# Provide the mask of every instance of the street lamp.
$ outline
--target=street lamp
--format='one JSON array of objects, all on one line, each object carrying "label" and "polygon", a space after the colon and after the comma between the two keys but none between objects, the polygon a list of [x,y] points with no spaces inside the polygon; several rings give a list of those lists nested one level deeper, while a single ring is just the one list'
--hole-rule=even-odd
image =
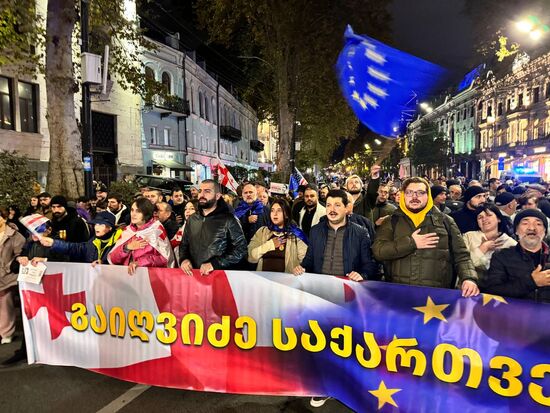
[{"label": "street lamp", "polygon": [[367,143],[366,142],[364,146],[365,148],[366,149],[370,149],[370,145]]},{"label": "street lamp", "polygon": [[378,139],[376,139],[378,138],[374,139],[374,141],[377,145],[381,145],[382,142]]},{"label": "street lamp", "polygon": [[516,27],[520,32],[524,33],[529,34],[532,40],[536,41],[540,39],[544,34],[550,31],[550,27],[540,21],[538,17],[532,15],[520,21],[516,22]]}]

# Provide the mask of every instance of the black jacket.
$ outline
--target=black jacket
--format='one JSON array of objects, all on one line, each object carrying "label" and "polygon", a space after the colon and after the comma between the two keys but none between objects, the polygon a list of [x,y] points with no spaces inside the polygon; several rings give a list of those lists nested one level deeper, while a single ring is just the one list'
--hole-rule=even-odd
[{"label": "black jacket", "polygon": [[[550,303],[550,287],[537,287],[531,275],[536,267],[532,260],[518,243],[515,247],[511,247],[499,250],[492,255],[491,262],[486,281],[481,287],[482,291],[491,294],[515,298],[528,299]],[[541,255],[541,265],[543,269],[548,262],[549,254],[549,250],[547,245],[543,243],[543,251]]]},{"label": "black jacket", "polygon": [[[371,251],[371,241],[367,229],[348,221],[346,225],[344,236],[344,245],[343,249],[344,269],[345,273],[347,274],[353,271],[358,273],[365,279],[377,279],[378,275],[378,265],[372,256]],[[301,265],[308,272],[321,274],[323,265],[324,253],[327,241],[329,226],[326,221],[313,226],[310,232],[309,243],[307,251]],[[342,276],[346,274],[335,274]]]},{"label": "black jacket", "polygon": [[373,208],[375,207],[378,194],[378,190],[380,182],[380,178],[376,179],[371,179],[368,184],[366,190],[360,194],[359,198],[355,201],[353,209],[353,213],[361,215],[373,222]]},{"label": "black jacket", "polygon": [[176,220],[171,217],[169,219],[164,222],[161,222],[167,233],[168,238],[170,241],[174,237],[178,230],[179,230],[180,226],[176,221]]},{"label": "black jacket", "polygon": [[90,237],[89,227],[86,222],[77,214],[76,209],[69,207],[66,208],[67,214],[58,221],[55,218],[51,220],[52,230],[51,238],[62,239],[60,236],[60,231],[62,230],[66,231],[66,236],[64,240],[70,242],[86,242]]},{"label": "black jacket", "polygon": [[457,211],[463,208],[464,204],[462,201],[456,201],[449,199],[447,199],[445,203],[446,207],[447,207],[453,212]]},{"label": "black jacket", "polygon": [[203,211],[199,206],[198,212],[190,216],[186,224],[179,250],[180,263],[189,258],[194,268],[198,268],[204,263],[211,263],[215,269],[227,269],[235,265],[247,256],[247,245],[241,225],[224,200],[220,198],[214,211],[205,217]]},{"label": "black jacket", "polygon": [[477,223],[476,212],[468,208],[466,202],[463,207],[463,208],[450,214],[451,218],[453,218],[459,229],[462,234],[471,231],[478,231],[479,227]]}]

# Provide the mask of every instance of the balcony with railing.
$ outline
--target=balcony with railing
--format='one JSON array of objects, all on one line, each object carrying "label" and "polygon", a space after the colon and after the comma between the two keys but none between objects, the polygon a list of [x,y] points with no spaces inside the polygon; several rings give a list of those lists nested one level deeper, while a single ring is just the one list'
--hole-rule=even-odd
[{"label": "balcony with railing", "polygon": [[251,140],[250,143],[250,149],[256,152],[262,152],[264,149],[264,143],[258,140]]},{"label": "balcony with railing", "polygon": [[161,114],[161,117],[166,117],[172,115],[178,117],[186,117],[190,115],[190,110],[189,101],[178,96],[172,95],[168,95],[166,96],[156,96],[153,100],[146,103],[146,107],[153,111]]},{"label": "balcony with railing", "polygon": [[220,127],[220,134],[221,138],[229,141],[236,142],[240,141],[242,138],[242,132],[238,129],[232,126],[226,125]]}]

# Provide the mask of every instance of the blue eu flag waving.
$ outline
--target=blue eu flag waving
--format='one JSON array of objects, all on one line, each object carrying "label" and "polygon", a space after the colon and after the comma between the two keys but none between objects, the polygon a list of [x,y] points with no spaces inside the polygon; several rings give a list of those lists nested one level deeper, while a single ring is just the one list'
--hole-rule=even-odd
[{"label": "blue eu flag waving", "polygon": [[407,120],[407,114],[414,110],[418,100],[424,99],[436,90],[443,82],[447,76],[447,71],[441,67],[390,47],[372,38],[354,34],[352,28],[348,25],[345,34],[346,43],[337,61],[337,67],[339,74],[339,82],[345,97],[359,120],[373,131],[385,137],[394,138],[405,132]]}]

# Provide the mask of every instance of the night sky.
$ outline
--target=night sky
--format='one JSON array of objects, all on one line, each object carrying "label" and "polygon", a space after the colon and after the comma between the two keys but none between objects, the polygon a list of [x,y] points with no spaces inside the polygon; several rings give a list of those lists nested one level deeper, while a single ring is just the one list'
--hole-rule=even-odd
[{"label": "night sky", "polygon": [[443,66],[453,71],[457,70],[466,73],[475,62],[474,41],[471,34],[471,19],[463,13],[464,0],[395,0],[390,10],[394,18],[393,25],[394,44],[397,48]]}]

